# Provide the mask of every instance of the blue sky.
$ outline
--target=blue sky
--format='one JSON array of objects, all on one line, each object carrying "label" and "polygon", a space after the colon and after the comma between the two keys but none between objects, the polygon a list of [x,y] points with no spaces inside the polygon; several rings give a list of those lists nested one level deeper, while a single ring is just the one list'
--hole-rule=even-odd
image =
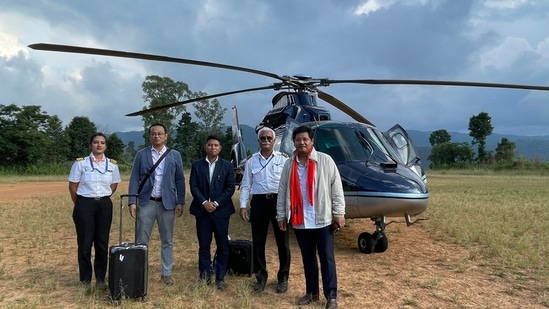
[{"label": "blue sky", "polygon": [[[401,0],[276,0],[133,1],[7,0],[0,2],[0,104],[39,105],[50,115],[58,115],[66,126],[74,116],[87,116],[105,132],[142,130],[142,118],[123,116],[145,106],[141,85],[147,75],[161,75],[187,83],[192,91],[214,93],[269,85],[276,81],[262,76],[211,68],[96,56],[37,51],[27,48],[29,44],[41,42],[111,49],[193,59],[247,67],[283,75],[303,74],[318,78],[345,79],[430,79],[549,85],[549,2],[530,0]],[[467,133],[469,117],[482,112],[490,113],[495,133],[519,135],[549,135],[549,92],[460,87],[343,85],[337,84],[322,89],[355,109],[383,130],[397,123],[408,129],[427,131],[442,129]],[[228,110],[225,123],[230,124],[230,107],[237,105],[242,123],[255,126],[269,109],[274,90],[266,90],[220,98],[221,104]],[[320,100],[319,103],[331,109],[333,119],[350,120],[347,116]]]}]

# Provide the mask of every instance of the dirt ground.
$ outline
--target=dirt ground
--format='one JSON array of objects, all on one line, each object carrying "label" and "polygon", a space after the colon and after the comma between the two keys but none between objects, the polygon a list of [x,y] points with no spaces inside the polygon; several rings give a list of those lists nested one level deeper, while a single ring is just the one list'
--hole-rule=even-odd
[{"label": "dirt ground", "polygon": [[[527,271],[503,268],[499,261],[480,258],[481,247],[465,248],[459,245],[440,241],[431,236],[420,223],[407,228],[405,224],[391,224],[388,228],[389,249],[384,253],[378,253],[367,255],[359,252],[356,245],[358,235],[365,231],[373,232],[374,226],[369,220],[348,220],[348,226],[336,236],[336,255],[340,301],[340,307],[345,308],[549,308],[549,291],[547,282],[538,282]],[[68,184],[63,182],[0,183],[0,200],[18,200],[38,195],[57,194],[68,194]],[[300,289],[294,293],[299,295],[303,289],[303,275],[299,252],[294,240],[292,244],[293,253],[292,262],[291,288]],[[269,240],[268,247],[274,247],[274,240]],[[270,248],[270,255],[275,256],[274,248]]]}]

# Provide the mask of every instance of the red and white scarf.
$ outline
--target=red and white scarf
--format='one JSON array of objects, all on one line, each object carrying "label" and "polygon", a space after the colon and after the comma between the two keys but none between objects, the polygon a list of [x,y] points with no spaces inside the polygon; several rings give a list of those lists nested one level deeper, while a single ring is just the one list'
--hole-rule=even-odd
[{"label": "red and white scarf", "polygon": [[[293,159],[290,177],[290,202],[292,225],[295,226],[303,225],[304,223],[303,198],[301,188],[300,179],[298,173],[297,153]],[[309,203],[312,207],[314,204],[314,177],[316,166],[316,162],[309,157],[312,150],[308,155],[306,168],[307,172],[307,190]]]}]

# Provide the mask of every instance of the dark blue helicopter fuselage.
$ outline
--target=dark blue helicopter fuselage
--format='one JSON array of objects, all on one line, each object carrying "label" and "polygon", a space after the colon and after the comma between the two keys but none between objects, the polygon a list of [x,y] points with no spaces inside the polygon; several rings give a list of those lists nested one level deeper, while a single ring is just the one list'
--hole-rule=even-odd
[{"label": "dark blue helicopter fuselage", "polygon": [[425,178],[418,161],[406,162],[391,145],[383,134],[373,127],[365,124],[355,123],[345,123],[333,121],[308,123],[315,131],[315,149],[327,153],[332,156],[338,167],[341,177],[346,200],[346,218],[371,218],[383,216],[390,217],[415,216],[426,210],[429,196]]},{"label": "dark blue helicopter fuselage", "polygon": [[[275,149],[290,155],[295,150],[291,135],[294,128],[300,125],[310,126],[315,132],[314,141],[316,150],[330,155],[337,164],[342,180],[346,203],[346,218],[371,218],[415,216],[426,210],[429,196],[425,176],[413,146],[405,131],[394,132],[390,130],[382,132],[372,125],[354,122],[332,121],[329,113],[326,109],[317,106],[313,96],[309,94],[295,93],[279,93],[273,100],[273,108],[265,117],[256,130],[263,126],[274,128],[276,135]],[[242,160],[232,160],[241,163],[236,167],[237,175],[241,175],[241,167],[246,160],[242,156]]]},{"label": "dark blue helicopter fuselage", "polygon": [[428,194],[427,186],[420,177],[408,168],[400,165],[395,168],[385,168],[379,164],[363,162],[342,162],[337,164],[342,180],[346,202],[346,218],[352,218],[377,217],[381,216],[394,217],[401,217],[407,215],[417,215],[423,212],[427,208]]}]

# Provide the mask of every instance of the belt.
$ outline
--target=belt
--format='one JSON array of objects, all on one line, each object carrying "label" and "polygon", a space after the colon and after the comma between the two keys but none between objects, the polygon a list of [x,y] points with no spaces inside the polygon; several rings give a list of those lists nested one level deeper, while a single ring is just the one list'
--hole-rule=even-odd
[{"label": "belt", "polygon": [[162,202],[162,197],[152,197],[151,195],[150,200],[157,202]]},{"label": "belt", "polygon": [[78,196],[85,199],[96,200],[101,200],[109,198],[110,196],[94,197],[90,197],[80,196],[80,195]]},{"label": "belt", "polygon": [[265,199],[276,199],[277,197],[277,193],[269,193],[267,194],[254,194],[254,196],[261,197],[263,197]]}]

